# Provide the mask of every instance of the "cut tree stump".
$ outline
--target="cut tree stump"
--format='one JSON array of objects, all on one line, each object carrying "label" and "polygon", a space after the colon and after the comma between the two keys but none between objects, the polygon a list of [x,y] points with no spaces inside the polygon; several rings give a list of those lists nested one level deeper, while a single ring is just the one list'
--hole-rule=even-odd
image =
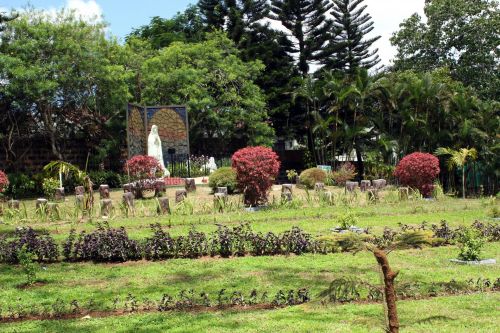
[{"label": "cut tree stump", "polygon": [[55,192],[55,196],[54,197],[55,201],[64,201],[65,197],[65,192],[64,188],[57,188]]},{"label": "cut tree stump", "polygon": [[158,203],[157,211],[158,215],[163,215],[170,214],[170,210],[169,199],[165,197],[162,197],[158,198]]},{"label": "cut tree stump", "polygon": [[101,216],[104,217],[109,217],[111,213],[113,207],[111,199],[103,199],[100,201],[101,205]]},{"label": "cut tree stump", "polygon": [[345,186],[345,190],[348,192],[352,192],[355,191],[355,190],[358,186],[358,182],[347,181]]},{"label": "cut tree stump", "polygon": [[187,199],[187,191],[185,190],[177,190],[175,193],[175,202],[177,203],[182,202],[186,197]]},{"label": "cut tree stump", "polygon": [[84,195],[85,191],[84,186],[76,186],[75,189],[75,195]]},{"label": "cut tree stump", "polygon": [[99,187],[100,198],[103,199],[108,199],[110,198],[109,185],[103,184]]},{"label": "cut tree stump", "polygon": [[360,188],[361,192],[364,192],[369,189],[371,185],[371,181],[369,180],[361,180],[360,184]]},{"label": "cut tree stump", "polygon": [[12,200],[8,201],[8,207],[9,209],[18,210],[20,209],[20,201],[18,200]]},{"label": "cut tree stump", "polygon": [[196,187],[195,180],[194,178],[186,178],[185,181],[185,189],[187,192],[191,192],[196,191]]}]

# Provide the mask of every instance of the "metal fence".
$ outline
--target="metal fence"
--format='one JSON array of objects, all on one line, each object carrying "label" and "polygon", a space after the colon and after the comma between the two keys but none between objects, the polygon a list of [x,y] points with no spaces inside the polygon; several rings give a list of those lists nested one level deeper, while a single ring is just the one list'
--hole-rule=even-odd
[{"label": "metal fence", "polygon": [[[165,157],[166,166],[170,173],[170,177],[179,177],[183,178],[188,177],[198,177],[209,176],[210,172],[208,165],[211,156],[206,156],[202,155],[198,156],[182,154],[170,154]],[[213,157],[217,168],[231,166],[231,161],[230,157]]]}]

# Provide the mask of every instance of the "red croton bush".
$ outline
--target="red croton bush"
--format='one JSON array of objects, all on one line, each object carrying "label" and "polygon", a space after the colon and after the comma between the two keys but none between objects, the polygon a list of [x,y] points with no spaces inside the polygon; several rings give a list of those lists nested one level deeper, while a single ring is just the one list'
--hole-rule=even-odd
[{"label": "red croton bush", "polygon": [[432,155],[432,154],[416,152],[406,156],[399,162],[394,172],[394,176],[398,178],[402,185],[408,186],[419,190],[422,195],[428,197],[432,193],[433,187],[433,183],[440,171],[438,158]]},{"label": "red croton bush", "polygon": [[127,160],[124,166],[124,172],[130,175],[131,179],[136,180],[152,179],[153,178],[161,177],[162,173],[162,169],[158,161],[154,157],[142,155],[137,155]]},{"label": "red croton bush", "polygon": [[271,187],[279,171],[280,166],[280,162],[276,153],[269,148],[257,146],[259,147],[249,147],[238,150],[232,157],[232,167],[236,170],[238,187],[244,195],[245,204],[255,206],[267,202],[267,192]]},{"label": "red croton bush", "polygon": [[9,180],[7,176],[4,172],[0,170],[0,193],[1,193],[7,188],[9,184]]}]

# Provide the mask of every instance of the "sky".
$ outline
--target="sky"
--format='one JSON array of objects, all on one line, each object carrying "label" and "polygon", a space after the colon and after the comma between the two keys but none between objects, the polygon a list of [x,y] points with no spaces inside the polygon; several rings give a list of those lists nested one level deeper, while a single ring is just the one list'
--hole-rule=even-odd
[{"label": "sky", "polygon": [[[29,0],[30,4],[37,8],[53,11],[64,7],[73,9],[85,17],[103,16],[105,21],[109,24],[109,32],[122,39],[134,29],[148,23],[153,16],[168,18],[183,10],[191,3],[195,4],[196,0],[78,0]],[[397,51],[391,45],[389,39],[394,31],[397,31],[400,23],[411,15],[416,12],[423,16],[424,0],[364,0],[367,7],[366,12],[370,13],[374,22],[373,36],[380,35],[381,39],[373,46],[379,49],[379,55],[383,64],[388,65]],[[20,8],[28,4],[28,0],[0,0],[0,11],[5,11],[14,8]]]}]

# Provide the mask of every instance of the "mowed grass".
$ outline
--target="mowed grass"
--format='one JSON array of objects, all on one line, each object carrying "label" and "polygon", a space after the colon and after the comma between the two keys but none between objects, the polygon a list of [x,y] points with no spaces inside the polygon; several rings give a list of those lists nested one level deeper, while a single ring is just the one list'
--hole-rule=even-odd
[{"label": "mowed grass", "polygon": [[[261,311],[221,311],[206,313],[184,313],[180,312],[141,314],[85,320],[35,321],[0,325],[0,332],[289,332],[383,332],[383,310],[381,304],[350,304],[339,306],[320,306],[317,293],[327,288],[332,279],[343,277],[355,278],[374,284],[380,284],[380,277],[374,259],[370,253],[362,252],[355,255],[348,253],[317,255],[228,258],[178,259],[154,262],[148,261],[129,262],[120,264],[60,263],[46,265],[38,271],[37,278],[39,283],[27,290],[18,287],[26,281],[21,266],[0,264],[0,306],[4,309],[9,305],[37,306],[50,305],[60,299],[69,304],[74,298],[82,306],[92,300],[99,309],[110,308],[114,299],[118,297],[122,302],[130,292],[141,302],[146,298],[157,301],[166,293],[176,297],[182,289],[193,289],[196,293],[207,292],[214,300],[220,288],[249,294],[253,288],[271,295],[279,290],[310,288],[313,303],[289,308]],[[469,225],[476,220],[490,221],[489,212],[497,203],[490,199],[462,199],[445,198],[439,201],[424,200],[370,204],[361,200],[353,205],[326,206],[304,200],[299,208],[281,208],[251,213],[240,210],[226,213],[208,213],[198,209],[191,215],[153,216],[154,200],[138,201],[136,215],[128,218],[118,215],[106,221],[113,227],[124,226],[131,238],[142,239],[151,235],[149,224],[159,222],[174,236],[185,234],[192,228],[207,232],[215,230],[219,224],[233,226],[248,222],[254,231],[281,232],[297,226],[315,236],[330,233],[330,228],[338,225],[336,218],[347,211],[357,214],[359,227],[370,227],[374,233],[380,233],[385,226],[397,228],[399,223],[418,224],[424,221],[436,224],[445,219],[452,226]],[[496,332],[499,325],[498,293],[463,296],[441,297],[425,300],[409,300],[399,302],[401,321],[404,332]],[[400,271],[397,283],[424,283],[475,280],[479,278],[494,280],[500,277],[500,265],[484,266],[460,266],[448,262],[458,254],[457,246],[393,251],[389,257],[393,268]],[[58,221],[51,222],[29,221],[15,221],[0,225],[0,235],[11,233],[19,226],[31,226],[39,230],[46,230],[59,242],[63,242],[71,229],[92,231],[102,219],[97,218],[86,222]],[[488,243],[483,257],[500,259],[500,243]],[[206,188],[200,188],[197,193],[211,199]],[[118,201],[121,193],[113,192],[113,198]],[[70,206],[72,198],[64,204]],[[191,197],[195,203],[197,194]]]},{"label": "mowed grass", "polygon": [[[286,333],[293,332],[352,332],[356,333],[375,332],[384,332],[383,309],[380,304],[350,304],[334,306],[330,305],[306,304],[299,306],[273,310],[240,312],[224,311],[205,313],[186,313],[176,312],[145,314],[132,314],[118,317],[66,320],[35,321],[1,325],[0,327],[4,333],[25,332],[77,332],[81,333],[100,332],[146,332],[150,333],[169,332],[280,332]],[[498,332],[500,310],[498,305],[500,301],[500,294],[490,293],[448,297],[440,297],[423,300],[398,302],[399,317],[401,324],[401,332],[416,333],[438,332],[443,333],[457,333],[476,332],[489,333]]]},{"label": "mowed grass", "polygon": [[[318,299],[318,293],[328,288],[329,283],[335,278],[346,277],[366,281],[372,284],[380,284],[380,278],[373,256],[367,252],[362,252],[355,255],[344,253],[324,255],[279,256],[263,257],[176,259],[154,262],[143,261],[118,264],[62,263],[48,265],[38,273],[38,280],[45,284],[22,290],[17,287],[25,280],[20,266],[0,265],[1,274],[0,279],[0,306],[5,309],[9,304],[38,305],[51,305],[58,299],[69,301],[75,299],[83,305],[92,299],[101,310],[111,306],[116,296],[123,300],[129,292],[141,300],[147,298],[159,301],[164,293],[176,296],[183,289],[194,289],[195,293],[208,292],[215,301],[219,289],[227,289],[228,293],[235,291],[242,291],[248,295],[253,288],[261,292],[268,291],[270,295],[275,294],[278,290],[297,289],[304,287],[310,289],[313,299]],[[410,250],[394,251],[389,255],[393,268],[399,270],[398,283],[417,283],[448,282],[453,279],[460,281],[471,279],[486,278],[493,280],[500,277],[500,266],[459,266],[448,261],[458,253],[457,247],[442,247]],[[484,256],[499,259],[500,243],[489,243]]]}]

